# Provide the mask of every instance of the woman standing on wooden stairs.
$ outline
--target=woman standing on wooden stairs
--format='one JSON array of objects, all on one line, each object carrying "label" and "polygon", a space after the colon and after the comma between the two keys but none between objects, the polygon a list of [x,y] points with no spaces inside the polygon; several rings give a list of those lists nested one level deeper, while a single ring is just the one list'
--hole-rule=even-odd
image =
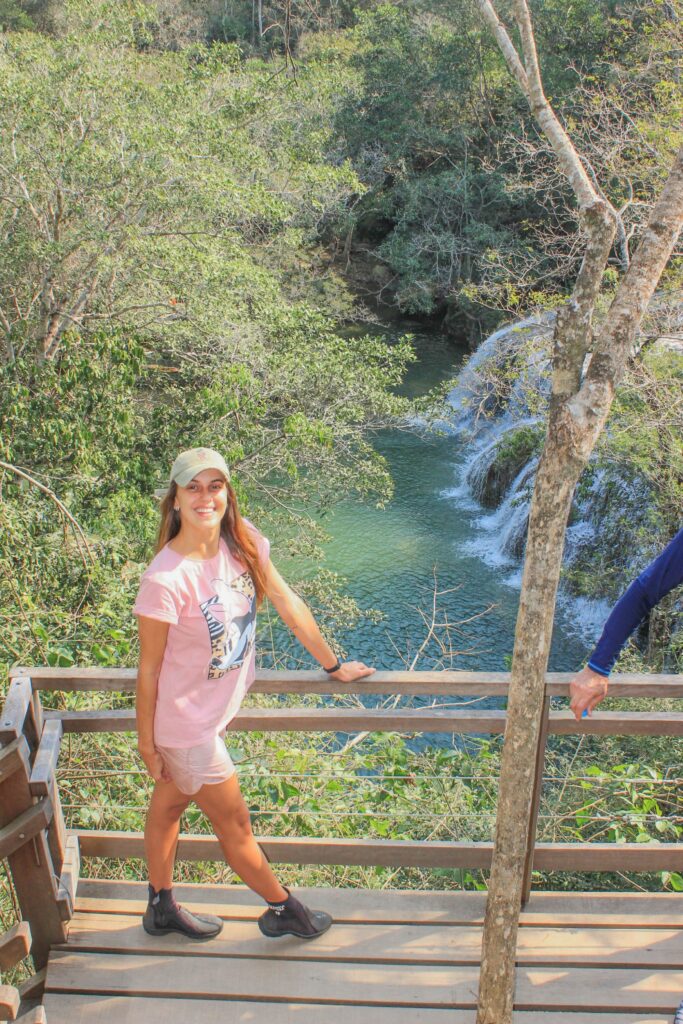
[{"label": "woman standing on wooden stairs", "polygon": [[347,683],[369,675],[375,670],[358,661],[341,664],[323,637],[309,609],[288,586],[269,560],[269,542],[240,514],[227,465],[220,453],[200,447],[180,454],[172,466],[169,488],[161,504],[162,517],[156,555],[143,576],[134,609],[139,621],[140,659],[137,681],[138,749],[155,784],[146,823],[145,846],[149,872],[149,904],[143,919],[144,930],[156,936],[176,931],[194,939],[210,939],[222,930],[220,918],[194,914],[176,904],[171,887],[181,816],[192,799],[209,818],[230,866],[269,906],[257,923],[266,936],[294,935],[310,939],[325,932],[333,921],[326,912],[310,910],[278,882],[252,832],[248,809],[242,797],[234,766],[223,738],[254,678],[255,615],[258,606],[266,595],[279,615],[332,678]]}]

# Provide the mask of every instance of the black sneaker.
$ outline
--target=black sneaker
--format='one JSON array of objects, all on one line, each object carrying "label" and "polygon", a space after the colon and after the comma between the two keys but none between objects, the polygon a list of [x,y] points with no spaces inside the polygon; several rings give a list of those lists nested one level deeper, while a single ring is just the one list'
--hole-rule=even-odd
[{"label": "black sneaker", "polygon": [[191,939],[200,941],[215,938],[223,929],[223,920],[212,915],[202,915],[194,914],[177,904],[170,889],[163,889],[156,893],[150,885],[148,906],[143,917],[143,928],[150,935],[159,936],[174,932],[180,933]]},{"label": "black sneaker", "polygon": [[292,935],[304,939],[313,939],[321,935],[329,929],[333,922],[331,916],[325,912],[310,910],[293,895],[289,894],[287,900],[279,905],[271,904],[258,921],[258,925],[261,931],[265,936],[274,938],[288,935]]}]

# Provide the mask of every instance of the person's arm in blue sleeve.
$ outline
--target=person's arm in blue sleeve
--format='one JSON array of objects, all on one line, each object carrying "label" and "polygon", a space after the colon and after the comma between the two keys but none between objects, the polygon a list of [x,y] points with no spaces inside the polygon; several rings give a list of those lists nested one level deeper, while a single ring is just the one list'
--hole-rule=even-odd
[{"label": "person's arm in blue sleeve", "polygon": [[571,708],[578,721],[586,711],[589,715],[606,694],[608,678],[622,648],[632,633],[661,599],[683,582],[683,528],[664,550],[629,587],[614,607],[605,624],[602,635],[590,657],[587,665],[570,684]]}]

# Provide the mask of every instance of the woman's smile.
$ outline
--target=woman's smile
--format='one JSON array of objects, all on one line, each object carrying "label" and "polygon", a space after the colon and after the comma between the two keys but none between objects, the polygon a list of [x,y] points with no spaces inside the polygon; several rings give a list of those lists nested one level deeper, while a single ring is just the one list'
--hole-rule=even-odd
[{"label": "woman's smile", "polygon": [[214,470],[209,469],[201,472],[191,480],[187,487],[178,487],[176,497],[182,522],[184,516],[186,523],[194,521],[197,525],[201,523],[213,526],[222,520],[227,508],[228,501],[226,483],[222,475],[218,476]]}]

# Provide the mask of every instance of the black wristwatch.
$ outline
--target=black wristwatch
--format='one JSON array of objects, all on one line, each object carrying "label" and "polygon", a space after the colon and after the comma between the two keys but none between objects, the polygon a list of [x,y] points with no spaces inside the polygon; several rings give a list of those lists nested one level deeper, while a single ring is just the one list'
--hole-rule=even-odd
[{"label": "black wristwatch", "polygon": [[324,671],[328,674],[332,674],[339,670],[342,666],[341,662],[338,659],[335,664],[329,668],[325,668],[323,665]]}]

